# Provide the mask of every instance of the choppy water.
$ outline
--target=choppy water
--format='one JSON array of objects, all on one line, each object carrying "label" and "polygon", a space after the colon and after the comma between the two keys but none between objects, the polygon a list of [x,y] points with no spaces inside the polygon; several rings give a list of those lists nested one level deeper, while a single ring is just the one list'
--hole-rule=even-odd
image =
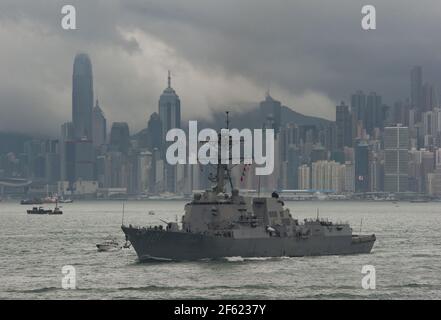
[{"label": "choppy water", "polygon": [[[133,249],[114,252],[98,253],[94,245],[110,235],[117,236],[122,242],[124,237],[120,229],[122,205],[118,202],[80,202],[63,205],[64,216],[30,216],[25,213],[27,207],[4,201],[0,206],[0,299],[204,299],[208,298],[233,299],[367,299],[441,299],[441,203],[431,203],[327,202],[288,202],[287,205],[298,218],[316,217],[316,209],[320,208],[320,216],[351,223],[355,231],[359,231],[361,218],[363,218],[363,233],[376,233],[377,241],[370,255],[317,257],[254,259],[230,258],[220,261],[157,263],[139,264]],[[125,206],[125,222],[135,224],[157,222],[159,218],[175,220],[176,215],[182,215],[184,202],[176,201],[146,201],[142,202],[127,202]],[[72,265],[76,268],[77,290],[61,290],[62,269],[63,265]],[[361,267],[368,264],[376,267],[376,290],[363,290],[361,284]],[[157,215],[151,216],[146,213],[153,209]]]}]

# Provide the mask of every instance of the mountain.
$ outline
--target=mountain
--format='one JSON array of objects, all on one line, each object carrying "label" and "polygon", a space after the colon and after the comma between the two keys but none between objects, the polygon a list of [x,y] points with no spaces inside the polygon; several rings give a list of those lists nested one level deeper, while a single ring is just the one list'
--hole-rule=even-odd
[{"label": "mountain", "polygon": [[[241,129],[245,128],[256,129],[261,128],[266,119],[264,115],[257,104],[251,105],[242,105],[241,107],[231,108],[226,108],[226,110],[230,111],[230,128],[234,128]],[[307,125],[326,126],[332,123],[332,121],[317,117],[307,116],[297,112],[286,106],[282,106],[281,111],[281,119],[282,125],[289,123],[293,123],[299,125]],[[207,128],[218,129],[225,126],[226,117],[225,112],[220,112],[218,111],[213,114],[211,119],[207,120],[198,120],[198,129]],[[185,129],[189,123],[183,123]]]},{"label": "mountain", "polygon": [[[229,111],[230,128],[245,129],[243,128],[257,129],[261,129],[267,117],[260,110],[259,104],[254,103],[250,104],[242,104],[233,108],[228,106],[224,109]],[[307,116],[297,112],[286,106],[281,106],[281,118],[282,126],[288,123],[293,123],[299,125],[305,125],[326,126],[332,123],[332,121],[325,119],[311,116]],[[224,111],[213,111],[212,115],[210,119],[205,119],[191,118],[190,120],[198,120],[198,130],[206,128],[211,128],[217,130],[226,126],[226,115]],[[132,136],[133,139],[138,139],[141,146],[147,134],[147,129],[144,129]],[[182,127],[186,131],[188,128],[188,122],[183,120]]]}]

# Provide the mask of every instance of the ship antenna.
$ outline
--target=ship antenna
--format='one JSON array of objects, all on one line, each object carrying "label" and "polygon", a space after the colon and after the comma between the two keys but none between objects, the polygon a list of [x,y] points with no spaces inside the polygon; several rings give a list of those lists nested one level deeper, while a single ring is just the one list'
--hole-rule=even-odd
[{"label": "ship antenna", "polygon": [[[261,187],[261,177],[259,174],[258,179],[258,196],[260,199]],[[263,121],[262,126],[262,131],[265,131],[266,127],[265,128],[265,124]]]},{"label": "ship antenna", "polygon": [[[226,166],[228,178],[230,184],[231,192],[232,192],[234,188],[232,180],[229,166],[228,165]],[[229,119],[229,115],[230,111],[226,111],[226,129],[229,130],[229,126],[230,122]],[[231,144],[230,146],[231,139],[230,141],[231,136],[229,134],[229,142],[228,140],[229,145],[228,147],[230,150]]]},{"label": "ship antenna", "polygon": [[362,219],[361,217],[360,228],[360,235],[362,231],[362,229],[363,217]]},{"label": "ship antenna", "polygon": [[317,208],[317,222],[319,219],[319,208]]}]

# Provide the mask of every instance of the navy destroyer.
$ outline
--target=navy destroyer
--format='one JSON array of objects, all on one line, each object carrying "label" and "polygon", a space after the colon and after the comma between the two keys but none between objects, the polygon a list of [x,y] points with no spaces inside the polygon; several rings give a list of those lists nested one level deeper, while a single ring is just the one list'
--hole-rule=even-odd
[{"label": "navy destroyer", "polygon": [[[335,223],[317,218],[303,221],[294,218],[275,191],[271,197],[247,197],[240,195],[239,191],[233,188],[229,165],[222,164],[219,158],[212,188],[202,193],[195,193],[191,202],[185,205],[185,211],[180,225],[176,222],[167,222],[166,227],[158,226],[142,227],[122,224],[122,229],[137,254],[140,261],[156,260],[167,261],[182,261],[206,259],[217,259],[227,257],[276,257],[287,256],[291,257],[327,255],[342,255],[370,253],[376,239],[375,235],[354,235],[349,224],[343,223]],[[229,180],[230,192],[227,192],[226,184]]]}]

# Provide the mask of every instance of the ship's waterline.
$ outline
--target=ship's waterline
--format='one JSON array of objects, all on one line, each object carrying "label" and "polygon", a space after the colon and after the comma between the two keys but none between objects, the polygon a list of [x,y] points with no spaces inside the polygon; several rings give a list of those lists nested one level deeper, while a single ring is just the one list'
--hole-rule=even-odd
[{"label": "ship's waterline", "polygon": [[322,237],[309,239],[272,237],[268,238],[254,238],[236,239],[181,232],[168,232],[164,231],[132,228],[123,226],[122,229],[132,243],[140,261],[182,261],[208,259],[216,259],[232,257],[252,258],[261,257],[295,257],[329,255],[341,255],[370,253],[375,240],[375,235],[357,237],[337,236],[328,238]]}]

